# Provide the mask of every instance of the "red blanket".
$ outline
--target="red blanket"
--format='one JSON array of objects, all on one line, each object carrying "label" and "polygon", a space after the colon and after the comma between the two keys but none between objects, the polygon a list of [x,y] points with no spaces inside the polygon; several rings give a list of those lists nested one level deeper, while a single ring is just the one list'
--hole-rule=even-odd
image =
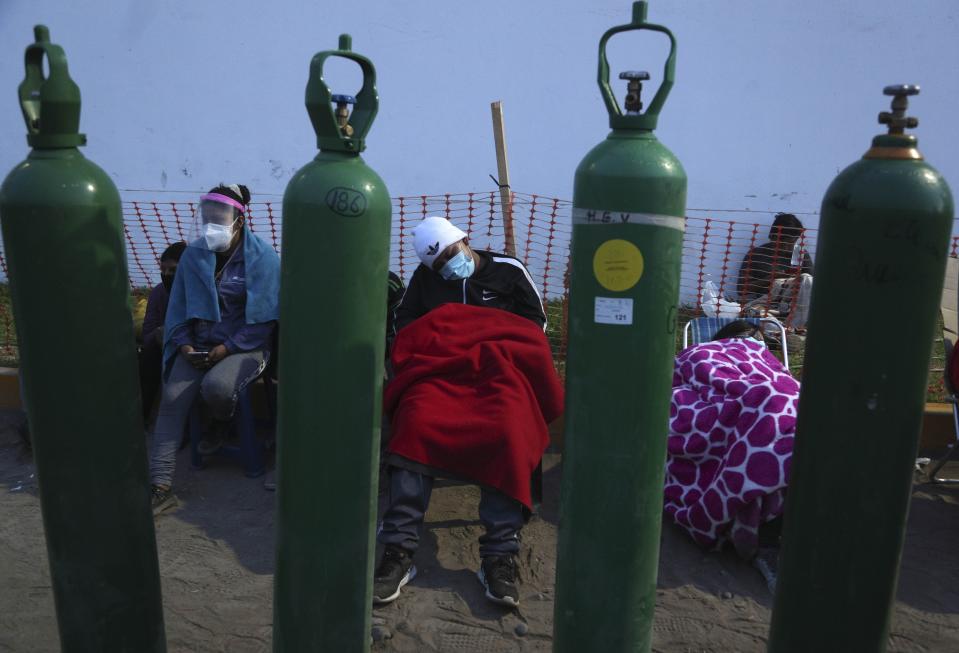
[{"label": "red blanket", "polygon": [[530,478],[548,444],[547,424],[562,414],[563,388],[553,365],[551,350],[542,329],[529,320],[503,310],[448,303],[419,318],[399,333],[392,352],[394,377],[387,386],[384,399],[386,413],[392,416],[392,436],[387,451],[496,489],[531,508]]}]

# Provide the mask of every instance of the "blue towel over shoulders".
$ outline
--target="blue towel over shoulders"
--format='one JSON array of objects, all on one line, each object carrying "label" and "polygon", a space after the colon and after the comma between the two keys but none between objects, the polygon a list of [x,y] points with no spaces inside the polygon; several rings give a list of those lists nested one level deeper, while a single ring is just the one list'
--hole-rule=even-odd
[{"label": "blue towel over shoulders", "polygon": [[[216,262],[216,253],[191,243],[182,254],[171,290],[164,326],[164,379],[169,374],[177,349],[170,337],[176,328],[194,319],[216,322],[220,321],[219,303],[214,279]],[[272,247],[251,233],[248,227],[244,224],[243,253],[245,261],[246,294],[247,298],[245,314],[247,324],[256,324],[279,320],[279,310],[280,260]]]}]

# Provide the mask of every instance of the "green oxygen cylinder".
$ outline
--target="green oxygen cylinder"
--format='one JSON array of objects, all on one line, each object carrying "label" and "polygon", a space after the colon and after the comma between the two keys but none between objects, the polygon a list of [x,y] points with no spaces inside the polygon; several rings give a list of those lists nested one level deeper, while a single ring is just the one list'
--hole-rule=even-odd
[{"label": "green oxygen cylinder", "polygon": [[151,508],[128,279],[119,193],[106,173],[78,151],[87,139],[79,130],[80,91],[69,75],[64,50],[50,41],[46,26],[35,27],[35,42],[26,48],[24,81],[19,85],[19,97],[28,132],[29,156],[9,173],[0,189],[0,216],[20,351],[48,553],[62,650],[66,652],[123,651],[165,651],[165,643],[157,554]]},{"label": "green oxygen cylinder", "polygon": [[[576,170],[574,181],[565,438],[554,623],[554,651],[650,651],[660,537],[665,455],[674,350],[687,180],[681,163],[654,135],[659,113],[674,82],[676,40],[667,28],[646,22],[647,2],[634,2],[632,23],[609,29],[600,40],[598,81],[609,115],[611,134],[587,154]],[[641,82],[650,76],[644,72],[621,73],[628,84],[624,113],[610,90],[606,45],[611,35],[632,30],[649,30],[665,34],[671,43],[662,82],[648,109],[642,113]]]},{"label": "green oxygen cylinder", "polygon": [[906,117],[907,97],[919,92],[918,86],[887,86],[884,94],[894,96],[891,112],[880,113],[879,122],[889,126],[888,134],[876,136],[864,157],[841,172],[823,198],[795,445],[785,511],[784,540],[768,650],[775,653],[817,651],[885,651],[924,406],[929,361],[939,307],[954,209],[952,194],[942,176],[918,153],[916,138],[903,132],[918,125],[916,118]]},{"label": "green oxygen cylinder", "polygon": [[[283,202],[279,367],[282,377],[279,394],[277,546],[274,646],[276,652],[333,651],[345,653],[369,649],[372,596],[373,550],[382,391],[391,202],[383,180],[359,157],[378,108],[374,68],[370,60],[351,51],[351,37],[341,34],[338,50],[320,52],[312,58],[305,100],[320,150],[315,159],[296,172],[286,189]],[[332,95],[323,77],[323,65],[333,56],[357,62],[363,72],[363,86],[356,96]]]}]

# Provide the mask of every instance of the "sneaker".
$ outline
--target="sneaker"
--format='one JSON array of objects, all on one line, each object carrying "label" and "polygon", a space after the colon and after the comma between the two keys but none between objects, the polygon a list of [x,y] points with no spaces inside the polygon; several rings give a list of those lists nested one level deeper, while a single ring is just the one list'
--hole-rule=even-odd
[{"label": "sneaker", "polygon": [[216,453],[223,445],[226,439],[230,424],[229,422],[214,420],[209,428],[203,435],[201,439],[197,444],[197,451],[202,455],[210,455]]},{"label": "sneaker", "polygon": [[488,556],[482,558],[481,566],[477,574],[486,591],[486,596],[490,601],[500,604],[515,607],[519,605],[519,594],[517,586],[517,564],[512,555]]},{"label": "sneaker", "polygon": [[276,491],[277,484],[276,483],[276,475],[275,470],[269,470],[266,474],[263,484],[264,489],[268,491]]},{"label": "sneaker", "polygon": [[164,488],[154,485],[151,488],[151,502],[153,514],[155,516],[175,507],[178,505],[178,500],[172,492],[171,488]]},{"label": "sneaker", "polygon": [[395,545],[386,545],[381,559],[374,573],[373,604],[381,605],[390,603],[398,598],[401,588],[411,581],[416,576],[416,569],[412,562],[412,557],[409,552]]}]

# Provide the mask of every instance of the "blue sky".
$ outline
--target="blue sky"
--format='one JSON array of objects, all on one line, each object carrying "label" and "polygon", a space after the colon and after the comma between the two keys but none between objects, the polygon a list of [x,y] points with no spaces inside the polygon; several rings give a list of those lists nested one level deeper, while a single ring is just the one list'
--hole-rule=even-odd
[{"label": "blue sky", "polygon": [[[222,181],[247,183],[259,199],[281,194],[292,172],[315,156],[315,139],[302,101],[311,57],[317,51],[334,48],[340,32],[351,32],[355,50],[370,57],[378,69],[381,106],[364,155],[396,196],[491,190],[488,174],[496,171],[488,103],[503,100],[513,188],[518,191],[570,199],[574,169],[584,154],[608,133],[606,114],[595,81],[597,41],[606,28],[629,21],[629,1],[353,2],[349,3],[233,0],[138,2],[114,0],[1,0],[0,11],[0,167],[7,171],[28,153],[15,90],[23,75],[22,54],[38,21],[50,26],[53,41],[66,48],[72,74],[83,92],[82,130],[90,137],[85,154],[105,168],[121,189],[198,192]],[[682,161],[689,177],[689,208],[816,212],[826,187],[839,170],[861,156],[880,129],[875,116],[889,104],[880,91],[885,84],[911,82],[923,86],[910,111],[920,119],[920,149],[955,188],[959,187],[959,37],[959,4],[953,0],[811,0],[804,2],[780,0],[650,0],[650,20],[670,26],[679,42],[676,86],[663,111],[658,136]],[[658,85],[666,50],[665,39],[650,34],[615,38],[610,49],[613,76],[626,69],[649,69]],[[358,71],[344,64],[327,70],[338,92],[354,92],[359,85]]]}]

